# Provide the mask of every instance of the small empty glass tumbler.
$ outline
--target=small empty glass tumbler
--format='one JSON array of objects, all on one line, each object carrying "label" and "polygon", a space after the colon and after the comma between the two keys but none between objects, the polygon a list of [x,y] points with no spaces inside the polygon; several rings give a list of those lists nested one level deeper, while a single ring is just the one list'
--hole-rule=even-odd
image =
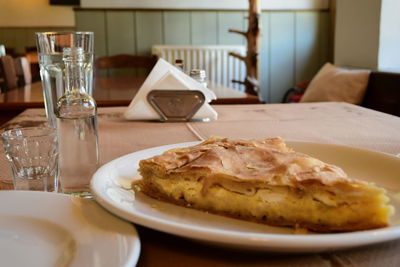
[{"label": "small empty glass tumbler", "polygon": [[10,163],[13,175],[14,190],[30,190],[56,192],[58,191],[58,140],[56,130],[52,128],[40,127],[25,128],[14,129],[3,132],[1,136],[3,143],[5,154]]}]

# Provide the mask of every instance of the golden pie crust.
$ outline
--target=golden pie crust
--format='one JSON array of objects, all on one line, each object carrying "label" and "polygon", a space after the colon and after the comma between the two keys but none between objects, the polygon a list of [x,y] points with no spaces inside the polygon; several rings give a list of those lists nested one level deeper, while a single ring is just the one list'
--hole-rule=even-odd
[{"label": "golden pie crust", "polygon": [[160,155],[140,161],[139,169],[142,179],[135,183],[135,188],[154,198],[187,207],[256,222],[279,226],[299,227],[318,232],[336,232],[372,229],[388,226],[390,217],[394,211],[393,207],[387,204],[389,199],[385,194],[385,190],[371,183],[349,178],[341,168],[288,148],[282,138],[271,138],[260,140],[234,140],[218,137],[213,137],[195,146],[172,149]]}]

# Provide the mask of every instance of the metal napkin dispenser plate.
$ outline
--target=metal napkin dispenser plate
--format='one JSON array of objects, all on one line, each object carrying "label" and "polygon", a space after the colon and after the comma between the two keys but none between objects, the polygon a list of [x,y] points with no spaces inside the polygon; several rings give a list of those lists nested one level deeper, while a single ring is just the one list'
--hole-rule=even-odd
[{"label": "metal napkin dispenser plate", "polygon": [[151,90],[147,95],[147,100],[148,102],[160,116],[161,121],[189,121],[193,116],[205,102],[205,98],[204,94],[200,91],[196,90]]}]

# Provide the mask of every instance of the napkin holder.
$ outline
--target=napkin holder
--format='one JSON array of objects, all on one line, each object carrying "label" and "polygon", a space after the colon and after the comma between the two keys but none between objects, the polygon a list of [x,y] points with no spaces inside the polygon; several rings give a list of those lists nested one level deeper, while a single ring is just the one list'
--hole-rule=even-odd
[{"label": "napkin holder", "polygon": [[204,96],[205,100],[194,115],[189,119],[192,121],[209,121],[216,120],[218,116],[217,112],[211,107],[210,102],[216,98],[215,93],[190,77],[166,61],[160,58],[148,76],[124,113],[124,117],[129,120],[151,120],[164,121],[168,119],[165,117],[176,117],[174,118],[169,118],[168,121],[177,120],[189,120],[187,114],[190,115],[188,110],[186,116],[182,115],[176,116],[176,114],[171,114],[174,116],[168,116],[164,117],[160,116],[160,108],[151,104],[147,97],[152,90],[162,90],[167,91],[171,90],[176,91],[200,91]]},{"label": "napkin holder", "polygon": [[147,101],[158,114],[160,117],[161,121],[176,122],[189,121],[205,102],[205,98],[204,94],[200,91],[196,90],[183,90],[151,90],[147,95]]}]

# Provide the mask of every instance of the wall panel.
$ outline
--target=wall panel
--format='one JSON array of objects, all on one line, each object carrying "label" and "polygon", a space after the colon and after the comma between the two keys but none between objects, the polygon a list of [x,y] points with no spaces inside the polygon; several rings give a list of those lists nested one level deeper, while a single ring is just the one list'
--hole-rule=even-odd
[{"label": "wall panel", "polygon": [[[136,54],[135,40],[134,11],[106,11],[106,25],[107,41],[108,55],[127,54]],[[111,69],[109,75],[112,76],[132,76],[136,75],[136,71],[131,69]]]},{"label": "wall panel", "polygon": [[149,55],[151,52],[151,46],[154,44],[164,44],[163,31],[163,27],[162,12],[158,11],[136,11],[136,15],[135,17],[136,21],[135,26],[136,24],[136,42],[137,54],[145,55]]},{"label": "wall panel", "polygon": [[244,30],[245,12],[236,11],[234,12],[218,12],[218,19],[217,23],[218,31],[218,44],[229,45],[236,45],[245,44],[244,39],[241,35],[233,33],[229,33],[228,30],[231,29],[240,30]]},{"label": "wall panel", "polygon": [[164,11],[163,14],[164,38],[165,44],[170,45],[187,45],[191,44],[191,36],[190,32],[191,26],[190,12],[182,11]]},{"label": "wall panel", "polygon": [[13,49],[16,54],[22,54],[26,52],[26,47],[32,47],[36,46],[35,32],[58,31],[70,31],[76,29],[72,27],[5,27],[0,29],[0,44],[2,44],[9,48]]},{"label": "wall panel", "polygon": [[218,34],[216,24],[217,26],[217,12],[192,11],[191,14],[191,27],[190,31],[192,43],[190,44],[197,45],[204,45],[206,44],[213,45],[217,44],[218,40]]},{"label": "wall panel", "polygon": [[270,13],[263,12],[261,18],[262,25],[261,42],[260,56],[259,69],[259,80],[262,87],[261,96],[262,100],[267,102],[271,102],[270,87],[270,17]]},{"label": "wall panel", "polygon": [[319,52],[318,50],[319,65],[321,66],[327,62],[331,61],[332,62],[333,57],[333,53],[331,47],[333,32],[331,31],[332,27],[331,22],[331,18],[330,13],[326,12],[319,12],[318,32],[319,38],[318,43],[319,41]]},{"label": "wall panel", "polygon": [[21,34],[21,29],[9,28],[4,28],[2,32],[2,44],[5,45],[6,48],[12,48],[16,50],[16,36],[19,34]]},{"label": "wall panel", "polygon": [[26,30],[26,36],[27,34],[26,42],[25,46],[28,47],[35,47],[36,45],[36,37],[35,33],[37,32],[41,32],[44,30],[42,29],[34,28],[30,28]]},{"label": "wall panel", "polygon": [[285,91],[294,85],[295,67],[295,14],[291,12],[277,12],[270,14],[270,65],[270,102],[281,102]]},{"label": "wall panel", "polygon": [[315,12],[296,12],[295,15],[295,82],[310,81],[314,75],[318,70],[320,66],[319,59],[319,29],[318,25],[319,19],[319,14]]},{"label": "wall panel", "polygon": [[107,37],[108,55],[125,54],[136,54],[135,39],[135,31],[134,12],[130,11],[108,11],[106,14],[106,20],[107,22],[106,27]]},{"label": "wall panel", "polygon": [[94,49],[97,56],[103,56],[108,54],[107,42],[106,21],[105,11],[76,11],[76,27],[78,31],[93,31],[95,36]]}]

